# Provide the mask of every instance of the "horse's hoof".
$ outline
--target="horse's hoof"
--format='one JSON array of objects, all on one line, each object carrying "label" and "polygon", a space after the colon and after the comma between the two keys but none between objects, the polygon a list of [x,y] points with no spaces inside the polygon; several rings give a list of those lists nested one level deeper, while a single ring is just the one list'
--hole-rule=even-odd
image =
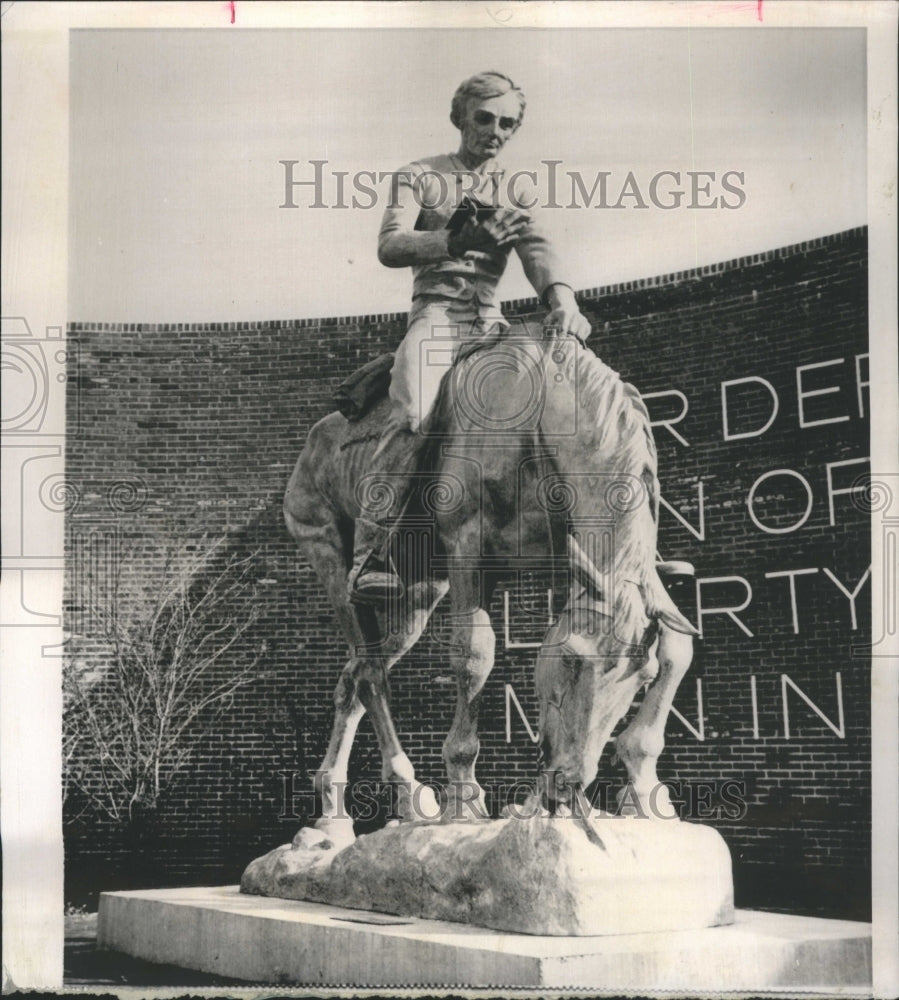
[{"label": "horse's hoof", "polygon": [[333,843],[325,832],[309,827],[302,827],[293,838],[292,845],[295,849],[308,850],[328,850],[333,847]]},{"label": "horse's hoof", "polygon": [[440,813],[440,822],[445,823],[468,822],[477,822],[488,820],[490,816],[483,794],[474,799],[459,797],[450,794]]},{"label": "horse's hoof", "polygon": [[299,849],[328,851],[329,850],[341,850],[355,842],[355,837],[352,820],[348,819],[318,819],[313,827],[304,827],[299,830],[293,839],[292,846]]},{"label": "horse's hoof", "polygon": [[412,797],[411,806],[411,819],[415,821],[428,821],[432,822],[440,817],[441,809],[433,790],[428,785],[420,785]]}]

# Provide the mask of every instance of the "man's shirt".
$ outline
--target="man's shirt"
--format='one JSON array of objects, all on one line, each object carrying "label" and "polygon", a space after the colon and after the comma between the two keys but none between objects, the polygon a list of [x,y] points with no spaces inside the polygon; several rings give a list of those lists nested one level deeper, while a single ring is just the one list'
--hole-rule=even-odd
[{"label": "man's shirt", "polygon": [[[531,223],[514,245],[528,279],[541,299],[551,285],[564,282],[560,274],[558,260],[545,233],[534,219],[531,205],[517,190],[510,190],[503,169],[491,160],[479,174],[467,169],[455,154],[443,154],[412,162],[395,173],[379,236],[379,251],[392,240],[417,231],[443,230],[466,195],[490,206],[520,208],[532,213]],[[509,254],[509,247],[492,252],[468,251],[462,256],[413,266],[413,300],[428,298],[472,303],[483,316],[500,316],[495,290],[505,270]]]}]

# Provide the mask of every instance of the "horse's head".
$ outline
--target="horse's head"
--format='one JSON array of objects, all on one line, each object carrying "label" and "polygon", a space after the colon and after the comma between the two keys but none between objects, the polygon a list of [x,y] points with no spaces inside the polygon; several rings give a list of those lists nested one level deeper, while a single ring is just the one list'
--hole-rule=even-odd
[{"label": "horse's head", "polygon": [[569,804],[576,789],[585,787],[594,779],[601,753],[616,723],[626,712],[637,691],[656,676],[665,648],[697,633],[675,606],[652,567],[644,580],[604,580],[573,539],[569,539],[573,582],[569,602],[547,633],[536,662],[536,687],[540,709],[541,789],[546,805]]}]

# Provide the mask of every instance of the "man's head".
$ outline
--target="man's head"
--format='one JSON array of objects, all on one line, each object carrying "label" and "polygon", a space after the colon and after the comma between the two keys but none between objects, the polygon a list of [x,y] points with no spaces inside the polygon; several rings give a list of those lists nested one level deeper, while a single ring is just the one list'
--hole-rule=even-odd
[{"label": "man's head", "polygon": [[502,74],[491,71],[474,75],[460,85],[453,98],[450,117],[453,124],[462,132],[460,154],[468,166],[475,167],[496,156],[521,123],[526,105],[524,94],[509,78]]}]

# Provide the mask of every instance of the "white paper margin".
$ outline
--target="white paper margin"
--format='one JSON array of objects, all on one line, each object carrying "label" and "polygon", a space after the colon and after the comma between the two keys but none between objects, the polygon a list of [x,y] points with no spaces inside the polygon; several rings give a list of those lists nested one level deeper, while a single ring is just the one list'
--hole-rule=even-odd
[{"label": "white paper margin", "polygon": [[[68,30],[73,28],[136,27],[228,28],[232,20],[230,3],[2,3],[3,109],[2,315],[25,317],[37,333],[67,324]],[[63,898],[60,780],[61,659],[42,655],[42,649],[62,642],[61,627],[23,627],[21,574],[14,561],[0,583],[0,663],[0,830],[3,842],[3,990],[62,986]],[[837,0],[766,2],[758,29],[785,27],[866,27],[868,31],[868,217],[870,260],[870,360],[873,437],[871,463],[873,477],[899,475],[899,397],[897,393],[896,145],[897,129],[896,4]],[[289,27],[493,27],[502,14],[502,26],[551,27],[747,27],[757,22],[759,3],[747,2],[465,4],[461,3],[239,3],[235,5],[235,28]],[[899,945],[897,835],[899,830],[898,645],[894,634],[879,644],[872,671],[874,997],[899,995]],[[40,608],[62,608],[62,538],[59,532],[48,549],[58,555],[29,570],[28,593],[41,591]],[[874,513],[872,588],[874,634],[886,615],[888,572],[895,588],[896,569],[875,546],[883,533],[881,516]],[[62,444],[65,424],[59,385],[45,424],[48,447]],[[19,511],[8,464],[3,463],[3,513]],[[4,554],[15,551],[15,517],[4,518]]]}]

